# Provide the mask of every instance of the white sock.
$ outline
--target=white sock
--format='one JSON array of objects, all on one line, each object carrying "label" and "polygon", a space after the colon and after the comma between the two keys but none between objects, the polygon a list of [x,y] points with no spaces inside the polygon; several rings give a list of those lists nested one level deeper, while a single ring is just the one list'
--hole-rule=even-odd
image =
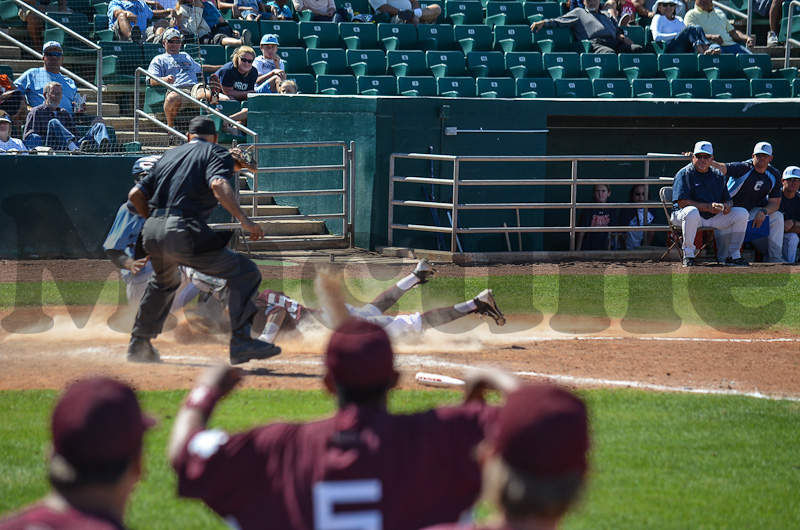
[{"label": "white sock", "polygon": [[262,333],[257,339],[274,345],[274,340],[276,336],[280,329],[280,326],[273,322],[267,322]]},{"label": "white sock", "polygon": [[420,283],[419,278],[412,273],[407,276],[396,283],[397,287],[404,291],[408,291],[415,286]]},{"label": "white sock", "polygon": [[474,299],[468,301],[457,304],[453,306],[454,309],[462,313],[469,313],[473,312],[477,310],[477,305]]},{"label": "white sock", "polygon": [[70,142],[68,145],[68,149],[71,151],[79,150],[79,148],[74,142]]}]

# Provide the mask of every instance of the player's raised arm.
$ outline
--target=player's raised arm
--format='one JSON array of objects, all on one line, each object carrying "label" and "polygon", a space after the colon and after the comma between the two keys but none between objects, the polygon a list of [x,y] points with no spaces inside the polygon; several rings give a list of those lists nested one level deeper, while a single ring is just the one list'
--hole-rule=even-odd
[{"label": "player's raised arm", "polygon": [[484,401],[484,394],[486,390],[496,390],[507,395],[521,387],[521,380],[511,373],[499,369],[489,368],[482,368],[480,369],[471,370],[464,374],[465,388],[465,401],[478,400]]}]

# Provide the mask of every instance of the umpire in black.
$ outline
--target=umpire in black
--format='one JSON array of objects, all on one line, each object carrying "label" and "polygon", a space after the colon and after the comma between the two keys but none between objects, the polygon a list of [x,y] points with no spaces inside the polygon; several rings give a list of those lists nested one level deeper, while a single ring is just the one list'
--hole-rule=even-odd
[{"label": "umpire in black", "polygon": [[190,121],[188,133],[189,142],[166,152],[149,173],[130,192],[128,197],[139,213],[147,219],[142,230],[143,244],[153,266],[154,274],[149,282],[137,315],[127,353],[127,360],[133,362],[161,362],[150,341],[161,332],[180,281],[177,265],[184,265],[206,274],[228,280],[229,308],[231,322],[230,363],[234,364],[271,357],[281,353],[277,346],[251,338],[250,331],[252,319],[256,311],[255,300],[261,280],[260,272],[252,261],[226,248],[228,240],[209,228],[205,221],[218,202],[236,218],[253,241],[263,238],[263,230],[245,215],[229,182],[233,174],[234,160],[227,150],[216,144],[218,136],[214,122],[207,117],[199,116]]}]

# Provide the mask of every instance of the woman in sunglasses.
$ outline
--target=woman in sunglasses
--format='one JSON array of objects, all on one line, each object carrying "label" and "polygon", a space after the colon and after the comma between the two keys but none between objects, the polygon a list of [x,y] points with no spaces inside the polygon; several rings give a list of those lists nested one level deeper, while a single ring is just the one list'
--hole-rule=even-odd
[{"label": "woman in sunglasses", "polygon": [[258,74],[257,70],[253,68],[253,63],[256,57],[256,54],[253,48],[249,46],[238,47],[232,56],[232,61],[221,67],[216,73],[220,81],[222,93],[218,96],[220,100],[229,100],[246,101],[249,93],[255,93],[255,86],[258,78]]}]

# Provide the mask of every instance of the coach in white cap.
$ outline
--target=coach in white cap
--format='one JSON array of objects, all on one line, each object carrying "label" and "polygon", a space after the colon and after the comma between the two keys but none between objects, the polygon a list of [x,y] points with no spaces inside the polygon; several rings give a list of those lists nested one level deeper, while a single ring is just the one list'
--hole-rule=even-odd
[{"label": "coach in white cap", "polygon": [[743,208],[734,207],[725,182],[725,176],[711,165],[713,161],[713,145],[707,141],[700,141],[695,144],[692,156],[692,162],[678,172],[675,176],[673,186],[673,195],[674,207],[672,217],[674,222],[682,225],[684,254],[683,267],[695,266],[695,239],[698,227],[711,227],[716,229],[718,234],[729,234],[726,265],[749,266],[748,262],[741,257],[740,250],[744,239],[748,214]]},{"label": "coach in white cap", "polygon": [[796,263],[798,243],[800,243],[800,194],[797,193],[800,188],[800,167],[796,166],[788,166],[783,173],[783,181],[782,196],[780,206],[780,211],[783,215],[784,221],[783,248],[783,259],[789,263]]},{"label": "coach in white cap", "polygon": [[[753,246],[766,256],[769,262],[783,263],[782,244],[784,229],[784,215],[779,211],[781,200],[781,172],[770,164],[773,159],[773,149],[770,143],[763,141],[756,144],[753,150],[752,158],[745,161],[725,164],[712,161],[712,166],[728,177],[727,186],[733,201],[733,205],[748,210],[752,228],[757,230],[766,221],[769,228],[768,237],[761,237],[752,240]],[[717,237],[720,259],[728,257],[726,234],[721,234],[722,238]]]}]

